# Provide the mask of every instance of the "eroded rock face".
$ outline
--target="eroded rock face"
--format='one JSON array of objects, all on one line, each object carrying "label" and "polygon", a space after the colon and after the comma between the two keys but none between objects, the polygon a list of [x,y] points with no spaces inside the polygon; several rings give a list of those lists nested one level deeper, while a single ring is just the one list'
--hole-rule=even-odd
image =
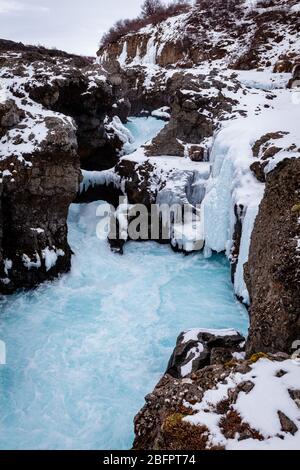
[{"label": "eroded rock face", "polygon": [[300,184],[300,159],[286,159],[279,164],[275,170],[268,174],[265,193],[253,231],[249,257],[249,261],[245,268],[246,280],[251,298],[250,317],[251,326],[247,343],[247,354],[258,351],[281,351],[290,352],[294,340],[300,339],[300,253],[299,249],[300,229],[299,219],[300,213],[300,202],[299,198]]},{"label": "eroded rock face", "polygon": [[[224,368],[221,366],[208,366],[194,375],[194,380],[186,379],[179,380],[167,374],[163,376],[153,391],[145,397],[146,404],[135,418],[134,423],[136,436],[133,445],[134,450],[168,450],[172,449],[177,450],[189,449],[194,450],[205,450],[207,439],[203,441],[201,437],[203,433],[207,432],[207,428],[199,428],[186,426],[185,432],[182,432],[181,426],[185,427],[182,423],[182,418],[189,415],[191,411],[185,406],[185,401],[193,403],[200,402],[203,397],[203,390],[214,387],[218,380],[224,373]],[[191,439],[192,434],[197,439],[198,443],[193,442]]]},{"label": "eroded rock face", "polygon": [[2,256],[0,272],[0,292],[6,294],[12,293],[19,288],[31,288],[44,281],[55,278],[58,274],[67,272],[70,268],[72,253],[67,240],[67,222],[68,209],[77,192],[81,176],[75,131],[71,126],[63,125],[60,119],[52,118],[46,118],[49,126],[48,136],[42,144],[40,149],[35,151],[25,165],[14,157],[0,161],[0,173],[2,177],[1,216],[2,227],[0,241]]},{"label": "eroded rock face", "polygon": [[[12,95],[9,100],[16,103],[17,99],[40,104],[43,108],[69,116],[73,118],[77,127],[76,133],[78,144],[78,151],[84,168],[92,170],[100,170],[113,167],[116,163],[123,144],[117,134],[110,125],[113,116],[118,115],[126,122],[130,108],[129,103],[125,100],[120,101],[112,83],[108,80],[107,75],[92,59],[70,55],[59,51],[55,52],[47,49],[13,43],[14,49],[10,42],[0,40],[1,63],[2,67],[1,75]],[[16,121],[21,119],[12,108],[10,113],[6,112],[7,125],[17,125]]]},{"label": "eroded rock face", "polygon": [[[276,56],[278,45],[282,45],[287,37],[291,46],[295,44],[299,33],[299,12],[294,8],[294,0],[280,0],[275,3],[271,1],[262,1],[251,3],[241,0],[218,0],[212,3],[206,0],[198,0],[194,6],[188,12],[169,19],[151,27],[144,28],[123,37],[119,40],[101,48],[98,52],[100,59],[105,65],[120,61],[121,65],[133,67],[154,63],[162,67],[172,67],[175,63],[178,67],[187,68],[194,64],[200,64],[206,61],[216,61],[228,56],[231,67],[237,69],[249,70],[254,68],[275,65],[280,60],[286,64],[284,69],[278,63],[276,71],[286,70],[287,63],[293,61],[293,56]],[[216,30],[218,34],[210,34]]]},{"label": "eroded rock face", "polygon": [[67,240],[67,221],[68,209],[78,193],[81,177],[80,166],[100,170],[113,167],[123,146],[117,130],[112,124],[114,116],[120,115],[125,121],[129,110],[125,100],[120,102],[106,76],[99,65],[94,64],[93,59],[75,56],[62,52],[0,40],[1,85],[0,94],[0,177],[1,181],[0,238],[0,293],[11,293],[20,288],[31,288],[70,269],[72,253]]},{"label": "eroded rock face", "polygon": [[196,78],[193,74],[188,74],[177,72],[169,81],[168,87],[174,90],[171,100],[171,118],[169,122],[147,148],[146,153],[151,156],[164,155],[189,156],[192,160],[199,161],[206,161],[208,154],[208,145],[207,143],[212,136],[222,118],[232,112],[232,108],[237,102],[223,94],[222,91],[228,87],[232,90],[237,91],[240,86],[236,80],[232,77],[229,85],[225,78],[219,77],[216,70],[213,70],[206,76],[200,74]]}]

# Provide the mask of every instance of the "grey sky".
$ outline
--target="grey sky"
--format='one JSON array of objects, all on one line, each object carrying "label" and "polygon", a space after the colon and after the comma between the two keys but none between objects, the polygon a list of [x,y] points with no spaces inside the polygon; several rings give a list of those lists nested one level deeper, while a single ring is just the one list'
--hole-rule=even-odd
[{"label": "grey sky", "polygon": [[0,0],[0,37],[17,41],[21,41],[28,44],[40,44],[51,47],[55,47],[76,53],[94,55],[96,51],[101,35],[117,20],[121,18],[129,18],[137,15],[143,0],[24,0]]}]

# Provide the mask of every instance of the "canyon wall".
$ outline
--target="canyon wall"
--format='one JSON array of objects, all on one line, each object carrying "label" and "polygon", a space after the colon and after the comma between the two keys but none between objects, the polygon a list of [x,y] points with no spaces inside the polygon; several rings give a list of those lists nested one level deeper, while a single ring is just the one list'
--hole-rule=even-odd
[{"label": "canyon wall", "polygon": [[123,142],[112,124],[113,117],[119,116],[125,121],[130,107],[124,100],[120,103],[111,83],[98,64],[94,64],[94,60],[67,54],[63,52],[0,40],[0,176],[1,180],[0,293],[10,293],[20,288],[30,288],[69,270],[71,265],[71,251],[67,239],[67,218],[69,206],[75,198],[82,178],[80,168],[103,170],[114,166],[123,147]]}]

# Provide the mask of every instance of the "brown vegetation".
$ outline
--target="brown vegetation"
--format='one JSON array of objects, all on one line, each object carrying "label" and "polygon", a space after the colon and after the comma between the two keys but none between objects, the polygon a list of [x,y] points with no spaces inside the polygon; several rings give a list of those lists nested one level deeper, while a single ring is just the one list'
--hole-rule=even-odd
[{"label": "brown vegetation", "polygon": [[100,43],[100,47],[103,47],[111,43],[115,43],[126,34],[133,33],[150,24],[154,25],[169,18],[170,17],[175,16],[188,11],[190,7],[190,3],[186,0],[174,0],[170,3],[166,5],[162,4],[160,1],[154,0],[145,0],[141,10],[141,15],[134,19],[118,20],[103,36]]},{"label": "brown vegetation", "polygon": [[228,439],[234,439],[238,434],[238,439],[240,440],[252,438],[258,440],[263,440],[263,436],[256,430],[251,428],[249,424],[242,421],[241,417],[235,410],[230,410],[226,416],[222,417],[219,424],[223,434]]}]

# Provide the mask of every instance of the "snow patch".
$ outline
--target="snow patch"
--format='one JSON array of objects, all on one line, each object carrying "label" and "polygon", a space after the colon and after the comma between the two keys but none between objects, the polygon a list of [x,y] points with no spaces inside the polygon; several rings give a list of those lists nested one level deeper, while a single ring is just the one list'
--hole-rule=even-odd
[{"label": "snow patch", "polygon": [[35,260],[32,260],[28,255],[24,254],[23,254],[22,258],[24,266],[29,270],[33,268],[39,269],[41,266],[41,261],[40,257],[38,253],[35,253],[34,258],[35,256]]},{"label": "snow patch", "polygon": [[190,341],[198,341],[198,338],[199,334],[204,333],[213,334],[211,335],[223,337],[230,336],[236,336],[239,334],[236,330],[232,329],[213,329],[197,328],[195,329],[191,329],[185,332],[183,338],[182,342],[184,343],[188,343]]},{"label": "snow patch", "polygon": [[60,249],[56,250],[55,248],[49,249],[51,248],[47,247],[42,251],[42,256],[45,262],[46,271],[48,271],[53,268],[56,264],[58,259],[58,257],[62,257],[66,255],[65,254],[64,251]]},{"label": "snow patch", "polygon": [[[206,425],[209,430],[211,444],[218,446],[225,446],[227,450],[250,449],[299,449],[300,443],[300,409],[290,395],[289,390],[299,390],[299,364],[291,360],[281,362],[261,359],[251,366],[251,371],[245,374],[233,373],[226,379],[226,383],[219,383],[217,388],[206,391],[201,402],[195,405],[185,404],[195,411],[195,415],[183,419],[195,425]],[[244,421],[263,435],[265,439],[264,441],[249,439],[239,441],[237,436],[233,439],[226,439],[220,428],[220,417],[215,410],[218,403],[228,397],[229,390],[237,387],[238,383],[250,381],[255,385],[249,393],[239,392],[237,402],[231,407],[240,415]],[[298,431],[293,435],[282,431],[278,411],[283,413],[297,425]],[[281,377],[277,374],[280,369],[286,373]],[[282,440],[277,436],[282,435]]]}]

